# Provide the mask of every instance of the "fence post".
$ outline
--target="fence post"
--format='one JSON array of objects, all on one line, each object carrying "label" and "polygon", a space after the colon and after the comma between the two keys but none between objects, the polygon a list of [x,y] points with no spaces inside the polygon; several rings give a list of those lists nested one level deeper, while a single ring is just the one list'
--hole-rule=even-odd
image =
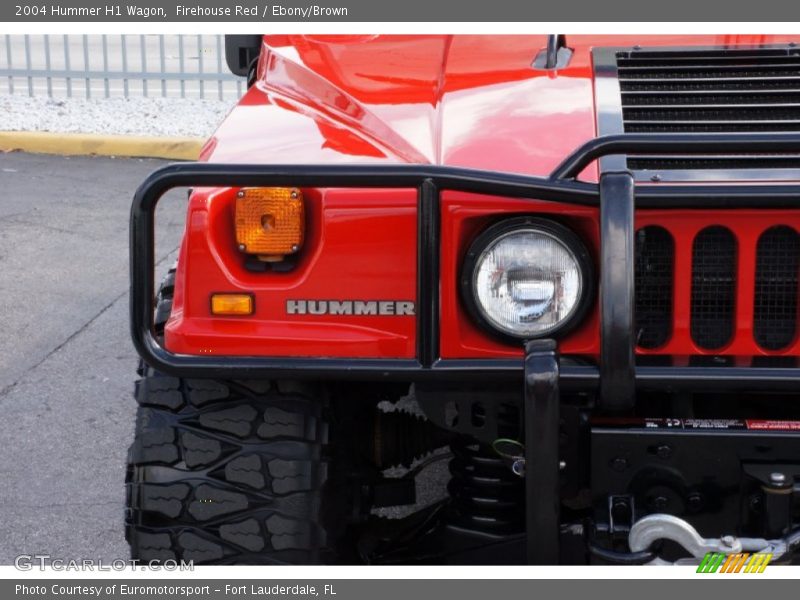
[{"label": "fence post", "polygon": [[[223,61],[222,54],[223,56],[222,43],[222,36],[218,35],[216,37],[217,65],[217,70],[219,74],[223,73]],[[218,79],[218,95],[220,101],[224,100],[224,85],[222,79]]]},{"label": "fence post", "polygon": [[49,34],[44,34],[45,63],[47,74],[46,78],[47,90],[47,94],[49,98],[53,96],[52,82],[51,69],[51,61],[50,38]]},{"label": "fence post", "polygon": [[[7,66],[10,71],[13,67],[11,42],[9,33],[5,35],[7,59]],[[8,86],[9,94],[14,94],[14,78],[11,74],[8,77]]]},{"label": "fence post", "polygon": [[108,75],[109,70],[108,53],[108,45],[107,34],[103,34],[102,37],[103,70],[105,75],[104,80],[104,92],[105,98],[110,98],[110,85]]},{"label": "fence post", "polygon": [[28,72],[27,80],[28,88],[28,93],[30,97],[34,96],[32,70],[32,66],[30,46],[30,35],[25,34],[24,39],[25,55],[26,69]]},{"label": "fence post", "polygon": [[123,85],[123,96],[127,99],[129,96],[129,81],[127,76],[128,72],[127,47],[127,39],[125,34],[121,34],[121,49],[122,63]]},{"label": "fence post", "polygon": [[142,82],[142,89],[144,97],[148,97],[148,82],[146,77],[147,73],[147,56],[146,37],[143,33],[140,37],[140,43],[141,65],[143,77]]},{"label": "fence post", "polygon": [[87,99],[91,99],[91,88],[90,67],[88,45],[88,35],[82,35],[83,52],[83,56],[85,77],[85,95]]},{"label": "fence post", "polygon": [[66,75],[65,80],[67,91],[67,95],[70,99],[72,96],[72,83],[70,75],[71,73],[71,64],[70,57],[69,40],[68,35],[64,34],[63,37],[64,54],[65,66],[65,71]]},{"label": "fence post", "polygon": [[185,98],[185,72],[184,49],[184,38],[183,34],[178,34],[179,56],[179,69],[181,74],[180,83],[181,98]]},{"label": "fence post", "polygon": [[198,71],[200,75],[199,86],[199,94],[201,99],[204,99],[204,82],[202,76],[204,72],[203,54],[202,35],[198,35],[197,38],[198,62]]},{"label": "fence post", "polygon": [[162,97],[167,97],[167,89],[166,80],[163,75],[164,75],[166,70],[165,59],[165,45],[164,36],[162,33],[159,37],[160,59],[160,67],[162,76],[161,81]]}]

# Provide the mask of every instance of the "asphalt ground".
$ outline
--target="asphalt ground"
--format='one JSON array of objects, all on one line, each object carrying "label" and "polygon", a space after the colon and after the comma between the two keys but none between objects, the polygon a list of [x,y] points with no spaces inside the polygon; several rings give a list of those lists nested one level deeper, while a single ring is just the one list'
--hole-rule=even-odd
[{"label": "asphalt ground", "polygon": [[[129,557],[123,527],[125,457],[133,432],[135,405],[132,394],[137,358],[128,333],[128,228],[131,197],[140,181],[163,162],[157,160],[51,156],[12,153],[0,155],[0,564],[11,564],[20,554],[44,554],[63,559],[93,558],[108,561]],[[160,271],[173,262],[183,226],[186,202],[186,192],[176,191],[160,203],[157,247]]]}]

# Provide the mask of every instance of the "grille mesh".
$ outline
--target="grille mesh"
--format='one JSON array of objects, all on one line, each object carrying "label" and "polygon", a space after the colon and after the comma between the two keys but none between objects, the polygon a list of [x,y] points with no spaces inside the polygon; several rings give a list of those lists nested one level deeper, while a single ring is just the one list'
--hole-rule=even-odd
[{"label": "grille mesh", "polygon": [[798,313],[798,269],[800,265],[800,237],[795,230],[787,226],[775,226],[763,233],[757,244],[754,317],[754,335],[757,343],[764,348],[770,350],[778,350],[786,347],[795,339]]},{"label": "grille mesh", "polygon": [[734,317],[736,286],[735,278],[737,259],[737,245],[735,237],[726,227],[712,226],[701,231],[694,240],[693,249],[691,306],[691,336],[695,343],[702,348],[710,350],[721,348],[731,340],[734,330]]},{"label": "grille mesh", "polygon": [[[733,340],[736,333],[736,298],[738,293],[753,294],[753,336],[747,340],[737,338],[738,342],[749,342],[755,355],[759,349],[771,352],[784,352],[795,344],[800,333],[800,233],[795,227],[784,224],[775,224],[762,233],[755,247],[740,257],[736,231],[721,225],[709,226],[699,232],[692,242],[692,273],[676,271],[674,238],[668,227],[649,225],[637,230],[634,241],[635,261],[635,319],[637,347],[646,350],[658,350],[669,343],[674,334],[675,319],[673,302],[677,278],[691,278],[690,334],[696,345],[705,351],[716,352]],[[736,279],[739,262],[755,267],[752,289],[738,290],[744,284]]]},{"label": "grille mesh", "polygon": [[672,312],[674,253],[674,242],[671,235],[664,228],[656,226],[648,226],[637,231],[635,241],[635,319],[638,345],[643,348],[653,349],[663,345],[669,340],[672,330]]},{"label": "grille mesh", "polygon": [[[616,58],[621,97],[624,131],[637,133],[658,132],[666,133],[787,132],[800,132],[800,48],[771,49],[634,51],[617,53]],[[689,169],[800,168],[800,155],[763,156],[753,155],[711,159],[666,157],[660,162],[657,157],[632,158],[628,165],[633,169]]]}]

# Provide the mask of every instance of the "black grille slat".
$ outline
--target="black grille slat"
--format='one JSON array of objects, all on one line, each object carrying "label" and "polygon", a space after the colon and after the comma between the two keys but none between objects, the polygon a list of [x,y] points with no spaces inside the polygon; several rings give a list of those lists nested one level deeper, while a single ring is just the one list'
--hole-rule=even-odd
[{"label": "black grille slat", "polygon": [[643,68],[674,67],[678,65],[683,66],[707,66],[734,65],[738,66],[747,65],[781,65],[800,62],[800,55],[764,56],[750,53],[732,56],[726,55],[722,56],[716,55],[703,57],[693,56],[677,56],[653,58],[638,58],[636,54],[628,58],[622,57],[617,60],[618,67],[632,68],[636,67]]},{"label": "black grille slat", "polygon": [[758,162],[760,167],[765,168],[800,169],[800,156],[748,156],[738,157],[734,156],[718,157],[655,157],[636,156],[628,159],[628,167],[637,170],[646,170],[667,169],[678,170],[701,169],[742,169],[751,168],[754,162]]},{"label": "black grille slat", "polygon": [[757,121],[778,122],[788,121],[797,122],[800,117],[800,105],[795,107],[778,105],[761,105],[753,108],[737,107],[714,108],[696,107],[675,107],[671,108],[653,107],[628,107],[623,110],[623,115],[626,121],[666,121],[670,122],[681,121],[685,122],[712,121],[738,122],[743,121],[753,122]]},{"label": "black grille slat", "polygon": [[[800,132],[800,49],[788,48],[754,48],[709,50],[675,49],[622,52],[616,53],[617,76],[621,93],[622,118],[624,131],[634,133],[744,133]],[[665,169],[728,169],[735,163],[691,157],[676,161],[670,159],[660,162],[651,157],[645,162],[630,157],[630,168]],[[759,155],[746,160],[736,159],[736,168],[747,169],[776,168],[777,160],[773,158],[762,160]],[[796,163],[791,158],[783,163],[794,169]]]},{"label": "black grille slat", "polygon": [[735,111],[731,118],[738,119],[743,109],[754,112],[761,111],[771,111],[775,109],[784,109],[795,110],[799,105],[792,102],[761,102],[757,103],[739,102],[733,102],[712,104],[708,101],[701,101],[697,99],[681,99],[674,103],[666,102],[667,99],[663,95],[659,97],[660,103],[653,102],[646,104],[633,104],[626,107],[624,113],[632,115],[647,111],[676,111],[684,113],[695,111],[699,111],[701,117],[704,111]]},{"label": "black grille slat", "polygon": [[712,58],[735,57],[742,58],[765,57],[780,57],[789,58],[800,54],[800,48],[750,48],[738,49],[732,48],[723,50],[714,49],[706,50],[663,49],[653,50],[643,50],[627,53],[620,53],[620,56],[631,60],[671,59],[682,60],[693,58]]},{"label": "black grille slat", "polygon": [[655,78],[662,79],[720,79],[735,78],[771,78],[796,77],[800,67],[800,63],[795,63],[780,65],[761,65],[755,64],[749,65],[724,65],[712,66],[704,65],[656,66],[626,67],[620,69],[620,80],[626,80]]},{"label": "black grille slat", "polygon": [[786,226],[777,226],[769,229],[762,234],[757,243],[754,306],[754,336],[757,343],[763,348],[769,350],[781,350],[790,345],[796,337],[798,313],[798,272],[800,268],[800,237],[793,228]]},{"label": "black grille slat", "polygon": [[637,335],[637,346],[648,349],[655,349],[665,344],[672,334],[673,310],[674,242],[672,237],[663,227],[649,226],[636,231],[635,246],[635,323]]},{"label": "black grille slat", "polygon": [[650,80],[640,79],[619,83],[624,96],[624,92],[637,92],[646,91],[663,93],[685,91],[755,91],[786,90],[797,89],[800,83],[797,78],[774,79],[766,78],[752,78],[735,80],[725,79],[691,80],[686,79],[674,80]]},{"label": "black grille slat", "polygon": [[795,82],[800,81],[800,77],[793,74],[788,74],[774,75],[768,74],[729,76],[731,77],[719,76],[696,76],[692,77],[688,74],[671,76],[667,76],[663,74],[654,74],[652,77],[640,76],[621,75],[619,79],[621,83],[641,83],[642,81],[650,83],[667,84],[679,84],[687,80],[698,83],[715,82],[731,83],[750,82]]},{"label": "black grille slat", "polygon": [[791,106],[800,104],[800,90],[774,90],[770,91],[756,90],[717,90],[710,92],[697,90],[693,91],[673,92],[651,91],[623,92],[625,108],[645,106],[672,107],[682,106],[719,107],[737,106],[742,108],[755,107],[762,105],[778,105]]},{"label": "black grille slat", "polygon": [[[728,132],[795,132],[800,131],[800,123],[763,123],[733,122],[729,123],[719,122],[679,123],[671,122],[641,122],[626,124],[626,132],[636,133],[645,132],[670,132],[674,133],[717,132],[723,133]],[[759,167],[758,161],[754,161],[753,169]]]},{"label": "black grille slat", "polygon": [[693,245],[691,307],[691,337],[698,346],[707,350],[715,350],[721,348],[730,342],[734,333],[737,255],[737,242],[731,231],[722,226],[712,226],[701,231],[695,238]]}]

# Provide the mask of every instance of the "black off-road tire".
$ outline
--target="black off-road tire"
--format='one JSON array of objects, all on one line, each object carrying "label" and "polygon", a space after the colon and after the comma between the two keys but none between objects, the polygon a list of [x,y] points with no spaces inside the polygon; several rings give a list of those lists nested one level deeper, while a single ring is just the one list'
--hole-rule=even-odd
[{"label": "black off-road tire", "polygon": [[[193,561],[197,564],[238,564],[271,563],[316,564],[336,561],[337,540],[343,535],[346,516],[346,493],[335,485],[334,462],[327,453],[331,426],[324,390],[296,382],[225,382],[201,379],[184,379],[168,376],[142,365],[135,395],[139,405],[134,442],[130,448],[126,483],[127,493],[126,534],[133,558],[143,561]],[[157,329],[162,328],[170,309],[174,272],[166,277],[158,299]]]}]

